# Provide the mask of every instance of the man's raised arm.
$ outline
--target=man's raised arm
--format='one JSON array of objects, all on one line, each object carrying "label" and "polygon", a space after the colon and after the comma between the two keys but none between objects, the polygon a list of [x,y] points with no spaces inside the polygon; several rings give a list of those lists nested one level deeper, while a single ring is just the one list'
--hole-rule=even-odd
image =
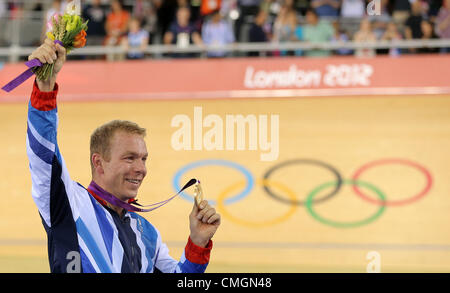
[{"label": "man's raised arm", "polygon": [[66,59],[66,52],[64,48],[58,44],[54,44],[50,39],[46,39],[44,43],[34,51],[28,58],[29,60],[38,59],[43,63],[54,63],[54,70],[52,76],[46,81],[41,81],[37,79],[34,83],[28,109],[27,136],[26,144],[32,181],[32,195],[42,218],[48,228],[53,226],[59,222],[63,221],[70,209],[67,198],[66,188],[69,183],[69,177],[65,169],[64,164],[57,145],[57,127],[58,121],[56,103],[56,98],[58,90],[58,86],[56,83],[56,78]]}]

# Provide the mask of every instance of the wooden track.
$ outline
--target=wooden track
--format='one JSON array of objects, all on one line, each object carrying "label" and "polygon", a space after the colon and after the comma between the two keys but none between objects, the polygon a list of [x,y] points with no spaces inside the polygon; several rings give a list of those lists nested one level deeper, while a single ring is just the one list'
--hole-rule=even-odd
[{"label": "wooden track", "polygon": [[[217,159],[235,162],[247,168],[257,182],[271,166],[286,160],[297,159],[317,160],[334,166],[346,181],[350,179],[356,170],[368,162],[388,158],[397,158],[415,162],[426,168],[432,176],[432,188],[419,200],[400,206],[386,206],[382,215],[369,224],[353,228],[339,228],[326,225],[314,219],[304,206],[296,206],[295,211],[290,212],[291,206],[269,197],[257,183],[247,197],[224,207],[223,222],[215,237],[209,272],[365,272],[370,260],[366,259],[368,252],[373,251],[380,253],[381,272],[450,272],[450,234],[447,226],[450,221],[450,163],[450,96],[420,96],[299,98],[281,99],[121,102],[67,102],[59,105],[59,145],[73,179],[86,186],[90,182],[89,153],[89,136],[98,125],[113,119],[129,119],[148,129],[147,144],[150,155],[148,174],[138,197],[141,202],[150,204],[167,198],[175,193],[172,183],[174,174],[183,166],[198,160]],[[3,138],[0,147],[0,188],[3,198],[0,208],[0,272],[48,272],[46,238],[39,215],[30,194],[31,183],[25,149],[26,119],[26,104],[0,104],[0,128]],[[260,150],[228,151],[175,151],[171,144],[171,136],[177,128],[171,127],[171,119],[178,114],[185,114],[192,118],[195,106],[202,107],[203,115],[215,114],[224,119],[229,114],[279,115],[279,156],[276,161],[266,162],[260,160]],[[370,169],[362,174],[360,179],[372,184],[384,192],[388,201],[398,201],[412,197],[426,185],[426,177],[415,168],[401,164],[385,164]],[[188,216],[192,204],[183,198],[177,198],[164,207],[144,216],[159,229],[174,258],[179,258],[189,233]],[[327,201],[313,206],[317,213],[331,220],[344,222],[361,220],[377,212],[380,206],[369,202],[356,195],[350,184],[344,184],[339,193]],[[272,179],[292,190],[297,200],[305,200],[309,192],[318,186],[334,179],[330,172],[316,165],[300,164],[289,166],[274,173]],[[216,165],[196,168],[183,174],[181,182],[193,177],[201,179],[206,198],[214,200],[228,187],[244,179],[243,175],[232,169]],[[283,216],[282,221],[272,225],[270,221]],[[362,188],[371,197],[377,197],[374,193]],[[283,189],[273,187],[282,195]],[[263,225],[247,223],[269,223]]]}]

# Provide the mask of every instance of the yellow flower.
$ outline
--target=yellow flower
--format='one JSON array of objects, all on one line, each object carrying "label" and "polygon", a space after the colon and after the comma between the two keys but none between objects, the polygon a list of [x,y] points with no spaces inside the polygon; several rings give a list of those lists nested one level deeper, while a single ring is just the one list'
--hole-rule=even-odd
[{"label": "yellow flower", "polygon": [[52,40],[53,42],[55,39],[55,37],[52,32],[47,32],[47,34],[46,34],[48,38]]},{"label": "yellow flower", "polygon": [[77,28],[80,23],[81,23],[81,19],[80,16],[76,15],[74,15],[70,17],[70,18],[66,23],[66,31],[71,31]]}]

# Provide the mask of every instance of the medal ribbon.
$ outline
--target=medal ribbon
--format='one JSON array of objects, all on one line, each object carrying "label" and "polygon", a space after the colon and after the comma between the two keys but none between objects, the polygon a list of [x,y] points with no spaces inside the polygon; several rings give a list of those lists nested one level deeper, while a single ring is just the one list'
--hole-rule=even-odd
[{"label": "medal ribbon", "polygon": [[[181,188],[181,190],[173,196],[163,201],[148,205],[141,205],[134,201],[130,202],[132,203],[127,203],[120,200],[116,197],[103,189],[92,180],[89,186],[88,190],[90,193],[113,205],[117,206],[129,211],[142,212],[148,212],[158,208],[166,204],[177,196],[183,191],[197,182],[197,179],[192,178]],[[152,207],[146,209],[143,207]]]},{"label": "medal ribbon", "polygon": [[[33,59],[26,62],[25,61],[25,65],[29,68],[11,81],[3,87],[2,88],[5,92],[10,92],[24,82],[34,74],[32,70],[33,70],[34,67],[39,67],[43,65],[38,59]],[[58,43],[62,46],[63,46],[62,42],[58,40],[55,40],[54,43]]]}]

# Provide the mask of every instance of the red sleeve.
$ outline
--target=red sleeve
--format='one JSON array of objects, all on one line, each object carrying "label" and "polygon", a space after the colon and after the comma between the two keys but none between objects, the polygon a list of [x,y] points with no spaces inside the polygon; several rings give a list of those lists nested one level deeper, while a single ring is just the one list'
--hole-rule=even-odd
[{"label": "red sleeve", "polygon": [[213,245],[212,240],[209,240],[207,247],[202,247],[198,246],[192,242],[192,241],[189,236],[188,242],[185,248],[185,256],[187,260],[193,263],[198,264],[205,264],[209,263],[210,255],[211,250]]},{"label": "red sleeve", "polygon": [[33,88],[31,96],[31,103],[32,107],[38,110],[43,111],[47,111],[52,110],[56,108],[56,99],[58,91],[58,84],[55,83],[55,85],[53,91],[49,92],[41,92],[36,82],[36,80],[33,85]]}]

